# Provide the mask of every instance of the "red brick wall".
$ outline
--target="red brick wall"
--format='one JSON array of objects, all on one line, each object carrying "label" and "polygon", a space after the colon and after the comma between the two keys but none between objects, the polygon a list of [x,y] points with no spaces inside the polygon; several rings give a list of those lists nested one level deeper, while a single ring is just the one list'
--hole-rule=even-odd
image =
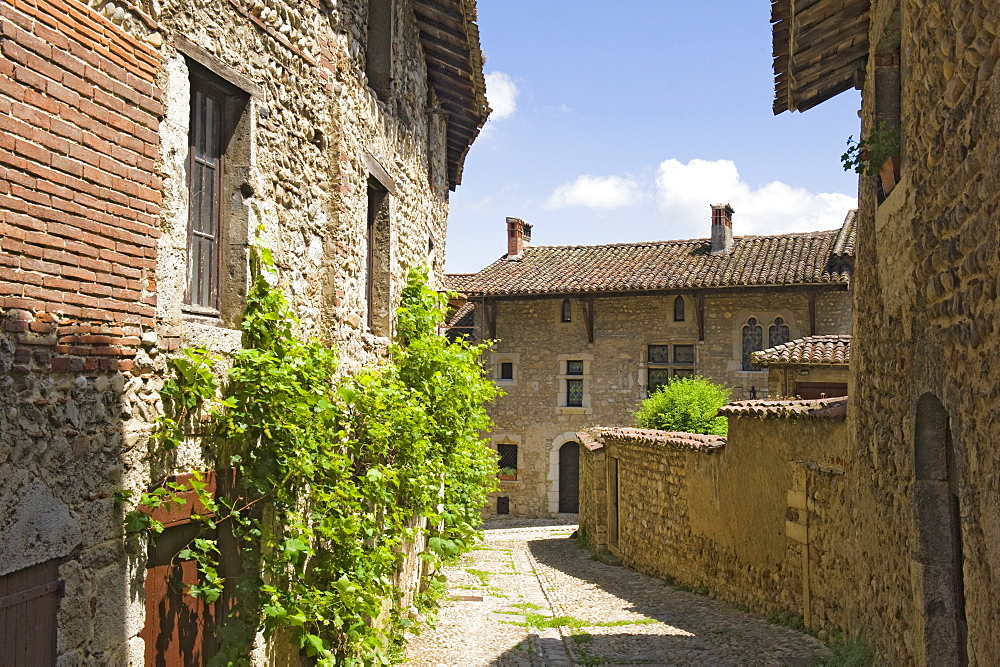
[{"label": "red brick wall", "polygon": [[[154,276],[162,182],[154,167],[158,152],[158,124],[163,112],[161,92],[153,82],[161,60],[157,52],[124,32],[102,16],[76,0],[4,0],[0,15],[0,308],[54,313],[63,327],[65,349],[109,343],[125,324],[134,334],[140,325],[152,327],[156,300]],[[25,315],[8,315],[6,324],[17,329],[26,325]],[[56,322],[35,321],[31,326],[43,329]]]}]

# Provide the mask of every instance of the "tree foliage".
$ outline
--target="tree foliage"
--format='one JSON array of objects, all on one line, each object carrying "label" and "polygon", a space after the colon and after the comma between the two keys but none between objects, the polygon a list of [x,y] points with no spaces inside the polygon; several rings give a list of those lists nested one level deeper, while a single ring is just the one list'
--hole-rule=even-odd
[{"label": "tree foliage", "polygon": [[[307,656],[315,656],[321,664],[388,662],[402,629],[409,624],[395,576],[407,543],[426,544],[421,556],[433,572],[440,562],[469,548],[476,536],[482,507],[495,486],[496,458],[479,436],[491,425],[483,406],[497,393],[478,362],[483,349],[461,341],[451,342],[437,333],[447,299],[426,286],[426,272],[410,271],[397,316],[397,337],[384,364],[338,379],[336,352],[315,340],[303,340],[294,334],[297,323],[285,296],[271,285],[277,282],[269,252],[259,247],[242,327],[244,349],[236,352],[222,384],[210,373],[214,358],[202,349],[191,350],[174,361],[175,376],[164,389],[166,410],[157,433],[163,448],[177,448],[194,427],[216,454],[219,470],[235,468],[240,485],[237,497],[203,499],[215,514],[203,520],[208,529],[229,521],[241,544],[244,566],[237,607],[221,630],[223,645],[216,663],[245,663],[249,637],[256,631],[288,633]],[[182,554],[197,559],[203,580],[188,593],[216,600],[226,582],[217,572],[218,543],[202,534]],[[176,502],[180,490],[167,485],[142,496],[140,506]],[[162,531],[142,510],[128,514],[126,528]]]},{"label": "tree foliage", "polygon": [[730,400],[730,389],[712,382],[702,377],[697,376],[689,378],[674,378],[641,403],[636,415],[636,421],[640,427],[672,431],[718,435],[727,435],[727,418],[717,416],[718,409]]}]

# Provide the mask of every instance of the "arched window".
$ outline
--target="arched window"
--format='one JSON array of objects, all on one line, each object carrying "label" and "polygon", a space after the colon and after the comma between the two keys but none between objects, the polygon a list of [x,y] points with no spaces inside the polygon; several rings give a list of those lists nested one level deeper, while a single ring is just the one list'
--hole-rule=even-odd
[{"label": "arched window", "polygon": [[562,303],[561,310],[561,322],[572,322],[572,305],[570,299],[564,299]]},{"label": "arched window", "polygon": [[747,323],[743,328],[742,337],[742,370],[747,371],[756,371],[761,369],[750,362],[750,353],[763,349],[763,330],[755,318],[750,318]]},{"label": "arched window", "polygon": [[683,296],[676,296],[674,303],[674,313],[673,317],[674,321],[685,321],[685,304]]},{"label": "arched window", "polygon": [[769,328],[769,348],[786,343],[790,340],[790,331],[788,326],[781,317],[777,317]]}]

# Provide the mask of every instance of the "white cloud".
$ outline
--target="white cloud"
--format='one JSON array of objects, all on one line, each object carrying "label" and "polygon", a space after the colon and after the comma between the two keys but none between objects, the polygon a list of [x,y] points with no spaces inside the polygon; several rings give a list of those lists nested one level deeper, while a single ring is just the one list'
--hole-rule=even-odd
[{"label": "white cloud", "polygon": [[712,161],[693,159],[686,164],[674,159],[668,159],[660,164],[656,175],[657,200],[670,225],[690,225],[704,231],[691,233],[692,238],[708,236],[710,216],[709,204],[730,203],[734,210],[734,231],[735,235],[756,234],[772,234],[837,228],[842,224],[848,210],[857,207],[857,198],[841,193],[817,193],[776,181],[755,188],[741,180],[735,163],[729,160]]},{"label": "white cloud", "polygon": [[490,116],[490,120],[497,120],[513,116],[517,108],[517,99],[519,90],[515,82],[508,74],[497,71],[486,75],[485,79],[487,91],[487,99],[493,111]]},{"label": "white cloud", "polygon": [[633,204],[642,197],[638,185],[632,178],[616,176],[599,176],[581,175],[573,181],[559,186],[555,189],[545,204],[546,209],[554,209],[576,207],[599,209],[615,209]]}]

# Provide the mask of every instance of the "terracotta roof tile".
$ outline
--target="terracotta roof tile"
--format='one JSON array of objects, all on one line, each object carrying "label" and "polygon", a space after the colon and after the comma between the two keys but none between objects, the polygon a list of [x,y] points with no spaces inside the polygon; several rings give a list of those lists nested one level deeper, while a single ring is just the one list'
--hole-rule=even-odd
[{"label": "terracotta roof tile", "polygon": [[458,274],[445,274],[443,289],[462,293],[466,292],[466,289],[476,275],[473,273],[462,273]]},{"label": "terracotta roof tile", "polygon": [[724,447],[727,441],[725,437],[710,435],[632,428],[602,427],[595,427],[577,433],[577,437],[588,450],[595,451],[603,448],[608,441],[627,441],[648,444],[665,445],[677,448],[701,450],[709,453]]},{"label": "terracotta roof tile", "polygon": [[801,418],[845,418],[848,397],[833,397],[835,398],[788,400],[752,400],[732,402],[719,409],[718,415],[728,417],[747,417],[792,419]]},{"label": "terracotta roof tile", "polygon": [[784,344],[752,353],[751,358],[756,365],[763,366],[787,364],[808,365],[849,365],[851,335],[824,335],[822,336],[811,336],[794,340]]},{"label": "terracotta roof tile", "polygon": [[733,251],[726,255],[711,255],[709,239],[701,239],[588,246],[529,246],[516,258],[503,257],[476,274],[450,274],[445,281],[448,286],[471,295],[501,295],[611,291],[617,292],[723,287],[849,283],[853,238],[853,216],[849,215],[841,230],[768,236],[735,237]]}]

